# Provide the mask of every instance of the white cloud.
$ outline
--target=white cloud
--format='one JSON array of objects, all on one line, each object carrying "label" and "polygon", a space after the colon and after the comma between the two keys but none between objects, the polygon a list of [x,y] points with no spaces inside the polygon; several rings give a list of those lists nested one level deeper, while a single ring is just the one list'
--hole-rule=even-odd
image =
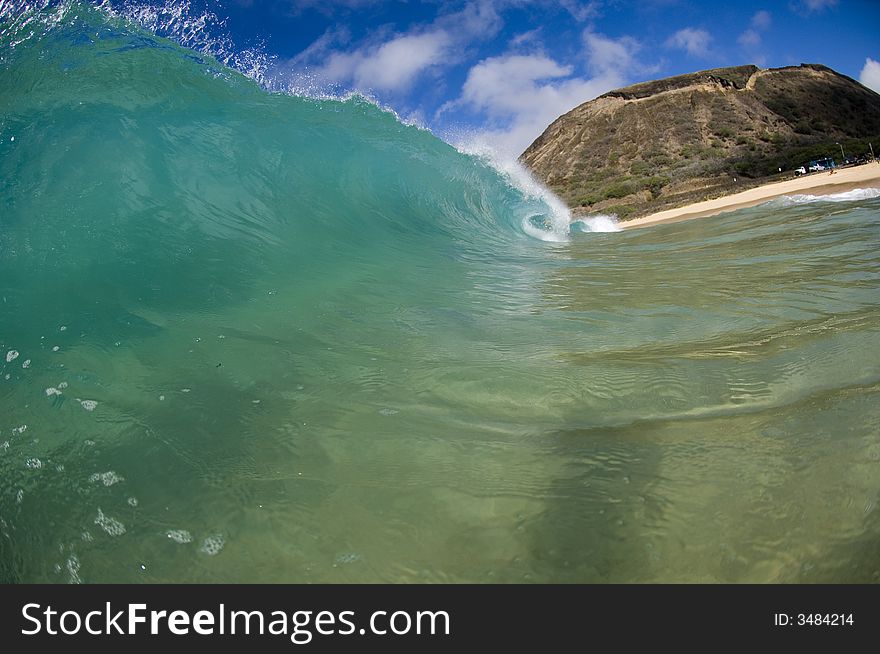
[{"label": "white cloud", "polygon": [[859,76],[859,81],[865,86],[880,94],[880,62],[874,60],[870,58],[866,58],[865,64]]},{"label": "white cloud", "polygon": [[610,38],[587,29],[582,35],[586,60],[591,76],[577,76],[574,66],[558,62],[543,52],[524,54],[509,53],[485,59],[470,69],[460,97],[442,108],[441,112],[453,106],[463,106],[486,116],[487,128],[476,134],[476,139],[502,155],[510,157],[518,156],[559,116],[605,92],[624,85],[632,73],[651,71],[635,58],[641,47],[640,43],[631,37]]},{"label": "white cloud", "polygon": [[761,45],[762,39],[761,35],[755,29],[748,29],[738,37],[738,43],[745,48],[750,49],[755,48]]},{"label": "white cloud", "polygon": [[561,0],[560,4],[577,22],[584,22],[596,17],[599,10],[600,2],[596,1],[584,2],[579,2],[576,0]]},{"label": "white cloud", "polygon": [[759,51],[763,43],[763,38],[761,33],[769,29],[772,24],[772,16],[767,10],[760,10],[753,15],[750,21],[750,27],[740,34],[737,40],[739,44],[749,55],[753,63],[763,66],[766,60],[766,56]]},{"label": "white cloud", "polygon": [[503,22],[497,11],[494,0],[484,0],[468,3],[462,11],[440,16],[435,22],[436,26],[458,36],[459,39],[480,37],[487,38],[494,36],[503,26]]},{"label": "white cloud", "polygon": [[759,32],[766,31],[772,25],[772,18],[770,13],[764,10],[760,10],[753,15],[750,22],[750,28],[744,31],[738,38],[740,45],[747,49],[753,49],[761,45],[762,41],[762,36]]},{"label": "white cloud", "polygon": [[709,47],[712,37],[705,29],[683,28],[672,35],[666,42],[666,47],[673,48],[682,49],[692,56],[705,57],[709,51]]},{"label": "white cloud", "polygon": [[[382,0],[288,0],[287,4],[290,8],[291,13],[295,15],[299,14],[307,10],[317,10],[325,14],[329,14],[339,8],[354,10],[358,10],[382,2]],[[242,4],[242,0],[237,0],[238,4]],[[248,1],[252,4],[252,0]]]},{"label": "white cloud", "polygon": [[335,46],[348,42],[351,37],[350,32],[346,26],[338,26],[329,29],[320,37],[313,42],[289,62],[295,64],[304,63],[316,59],[326,58],[327,53]]},{"label": "white cloud", "polygon": [[455,104],[464,105],[486,114],[490,127],[476,135],[478,140],[489,145],[502,156],[517,157],[553,120],[577,106],[607,91],[622,85],[621,69],[614,70],[603,60],[604,73],[592,78],[573,76],[573,66],[563,65],[543,54],[522,55],[511,54],[485,59],[470,69],[461,97]]},{"label": "white cloud", "polygon": [[572,70],[570,66],[563,66],[544,55],[508,55],[489,58],[474,66],[470,71],[464,85],[462,97],[464,101],[491,112],[514,110],[520,111],[533,105],[533,100],[525,91],[537,91],[541,88],[538,83],[545,80],[570,76]]},{"label": "white cloud", "polygon": [[799,0],[794,3],[795,10],[804,13],[818,13],[828,8],[836,6],[838,4],[838,0]]},{"label": "white cloud", "polygon": [[616,74],[621,75],[636,67],[635,55],[641,48],[639,42],[630,37],[623,37],[614,39],[586,30],[583,36],[584,42],[587,49],[588,62],[592,71],[598,75]]},{"label": "white cloud", "polygon": [[540,39],[542,30],[542,26],[517,35],[512,38],[508,44],[510,48],[533,47],[540,46]]},{"label": "white cloud", "polygon": [[[307,67],[310,83],[319,87],[331,84],[354,88],[363,92],[401,93],[407,91],[419,76],[431,70],[460,63],[463,52],[472,41],[493,37],[502,28],[502,21],[490,0],[468,4],[460,11],[439,16],[429,25],[420,25],[403,34],[379,34],[355,47],[340,49],[351,37],[345,28],[331,29],[294,58],[281,64],[280,68],[299,71]],[[356,5],[358,1],[352,0],[341,4]]]},{"label": "white cloud", "polygon": [[765,10],[760,10],[754,14],[751,20],[751,27],[756,30],[768,30],[772,23],[772,18],[770,13]]},{"label": "white cloud", "polygon": [[400,91],[407,89],[418,75],[432,66],[439,64],[451,42],[450,38],[443,30],[417,35],[405,35],[394,38],[378,46],[347,53],[333,53],[324,66],[317,70],[318,75],[331,81],[343,83],[351,81],[361,90]]}]

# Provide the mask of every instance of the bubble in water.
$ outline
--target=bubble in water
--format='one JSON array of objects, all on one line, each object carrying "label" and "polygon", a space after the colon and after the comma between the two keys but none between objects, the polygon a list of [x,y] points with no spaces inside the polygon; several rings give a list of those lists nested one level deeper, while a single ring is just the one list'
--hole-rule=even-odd
[{"label": "bubble in water", "polygon": [[67,327],[64,325],[60,326],[60,332],[66,331]]},{"label": "bubble in water", "polygon": [[399,413],[399,411],[394,409],[388,408],[384,408],[380,410],[379,409],[379,413],[384,416],[390,416],[395,415]]},{"label": "bubble in water", "polygon": [[6,362],[8,363],[14,360],[19,357],[19,353],[18,351],[13,349],[14,350],[9,350],[6,355]]},{"label": "bubble in water", "polygon": [[81,406],[87,411],[93,411],[97,406],[99,402],[92,400],[80,400]]},{"label": "bubble in water", "polygon": [[129,497],[127,500],[128,505],[132,507],[137,507],[139,503],[136,497]]},{"label": "bubble in water", "polygon": [[166,536],[173,541],[179,544],[184,544],[191,543],[193,539],[191,533],[186,530],[170,530],[166,532]]},{"label": "bubble in water", "polygon": [[345,553],[340,555],[336,557],[335,562],[338,564],[350,564],[361,560],[362,556],[359,554],[351,552],[353,553]]},{"label": "bubble in water", "polygon": [[27,430],[27,425],[25,424],[18,427],[12,429],[12,433],[13,435],[17,435],[23,433]]},{"label": "bubble in water", "polygon": [[41,459],[33,457],[35,458],[28,458],[25,462],[26,467],[30,469],[41,469],[43,465]]},{"label": "bubble in water", "polygon": [[191,389],[189,388],[184,388],[180,390],[182,391],[180,392],[186,393],[190,393],[191,391]]},{"label": "bubble in water", "polygon": [[22,368],[25,369],[29,368],[31,364],[31,359],[26,359],[22,364]]},{"label": "bubble in water", "polygon": [[126,532],[125,526],[119,521],[111,517],[104,514],[100,508],[98,508],[98,514],[94,521],[94,523],[98,525],[111,536],[120,536]]},{"label": "bubble in water", "polygon": [[104,486],[108,487],[120,482],[124,481],[124,477],[118,475],[113,470],[102,473],[94,473],[89,477],[89,481],[94,482],[101,482]]},{"label": "bubble in water", "polygon": [[45,392],[47,397],[58,396],[62,395],[62,392],[57,388],[53,387],[45,388]]},{"label": "bubble in water", "polygon": [[199,550],[200,552],[209,556],[215,556],[222,550],[225,544],[225,540],[223,536],[219,534],[214,534],[205,538]]},{"label": "bubble in water", "polygon": [[56,345],[57,346],[53,346],[52,351],[54,352],[58,352],[60,349],[60,347]]},{"label": "bubble in water", "polygon": [[68,387],[68,383],[65,381],[58,383],[58,388],[64,390],[62,389],[66,389]]},{"label": "bubble in water", "polygon": [[158,399],[160,400],[158,401],[164,401],[165,399],[165,395],[160,395]]},{"label": "bubble in water", "polygon": [[79,575],[79,571],[81,566],[79,559],[74,553],[66,560],[66,566],[68,573],[68,581],[72,584],[81,584],[82,581]]}]

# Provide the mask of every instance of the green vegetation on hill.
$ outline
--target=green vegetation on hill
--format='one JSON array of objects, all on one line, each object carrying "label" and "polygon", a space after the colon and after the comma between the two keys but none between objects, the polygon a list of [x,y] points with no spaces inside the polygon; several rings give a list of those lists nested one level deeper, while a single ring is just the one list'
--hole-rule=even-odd
[{"label": "green vegetation on hill", "polygon": [[849,157],[866,156],[870,142],[880,146],[880,96],[857,82],[821,65],[808,65],[762,70],[753,65],[711,70],[639,84],[606,93],[557,119],[523,154],[521,160],[572,208],[584,212],[612,212],[625,219],[726,194],[768,181],[811,160],[830,156],[839,162],[841,144]]}]

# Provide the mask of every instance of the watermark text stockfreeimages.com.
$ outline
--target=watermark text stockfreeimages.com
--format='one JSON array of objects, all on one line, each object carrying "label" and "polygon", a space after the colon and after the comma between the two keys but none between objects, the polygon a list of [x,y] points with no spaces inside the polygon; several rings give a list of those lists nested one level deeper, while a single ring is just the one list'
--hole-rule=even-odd
[{"label": "watermark text stockfreeimages.com", "polygon": [[91,635],[161,635],[186,636],[261,635],[286,636],[295,644],[308,644],[317,636],[337,636],[360,635],[395,636],[414,635],[436,636],[450,635],[450,617],[447,611],[373,611],[365,621],[358,618],[355,611],[327,611],[299,610],[291,612],[279,610],[232,610],[222,603],[214,610],[153,610],[143,603],[131,603],[115,607],[107,601],[103,608],[86,612],[79,610],[59,610],[50,605],[31,603],[23,605],[21,613],[23,621],[21,635],[73,636],[83,633]]}]

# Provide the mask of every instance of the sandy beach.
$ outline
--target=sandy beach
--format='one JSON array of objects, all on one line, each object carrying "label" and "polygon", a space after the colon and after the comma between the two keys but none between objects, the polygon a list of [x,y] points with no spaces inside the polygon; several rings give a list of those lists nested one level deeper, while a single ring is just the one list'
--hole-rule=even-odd
[{"label": "sandy beach", "polygon": [[837,169],[834,174],[824,171],[810,174],[786,181],[776,182],[726,196],[660,212],[632,220],[621,222],[620,226],[625,229],[645,227],[659,223],[675,222],[710,216],[757,205],[780,196],[796,194],[827,195],[849,191],[858,188],[880,188],[880,163],[875,162],[850,168]]}]

